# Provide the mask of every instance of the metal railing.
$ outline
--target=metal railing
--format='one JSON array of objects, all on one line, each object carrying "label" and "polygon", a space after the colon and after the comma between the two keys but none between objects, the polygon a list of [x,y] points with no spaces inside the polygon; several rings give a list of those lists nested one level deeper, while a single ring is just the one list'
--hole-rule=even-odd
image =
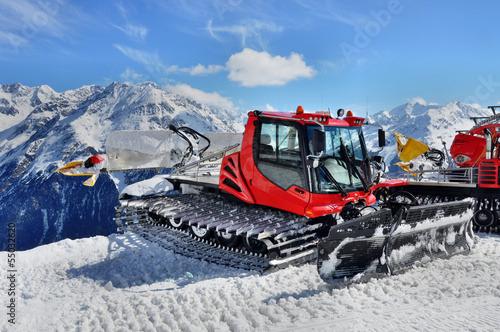
[{"label": "metal railing", "polygon": [[472,168],[447,169],[431,170],[407,171],[396,172],[388,174],[390,178],[396,178],[403,179],[407,181],[413,181],[422,182],[429,181],[441,183],[447,183],[452,182],[474,184],[478,184],[478,170],[477,166]]},{"label": "metal railing", "polygon": [[219,172],[222,161],[223,158],[228,155],[229,152],[236,152],[236,150],[240,144],[234,144],[223,149],[219,151],[180,167],[176,168],[172,171],[170,175],[188,175],[188,170],[193,172],[189,172],[189,176],[194,177],[198,182],[200,170],[205,171],[214,171]]}]

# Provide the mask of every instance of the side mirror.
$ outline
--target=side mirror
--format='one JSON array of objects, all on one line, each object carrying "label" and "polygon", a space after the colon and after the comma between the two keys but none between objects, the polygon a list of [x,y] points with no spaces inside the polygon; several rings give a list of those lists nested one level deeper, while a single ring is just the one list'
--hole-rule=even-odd
[{"label": "side mirror", "polygon": [[315,129],[313,133],[313,144],[312,142],[313,148],[313,154],[319,153],[323,151],[324,151],[325,143],[325,135],[324,131],[322,131]]},{"label": "side mirror", "polygon": [[378,135],[379,147],[384,147],[386,145],[385,136],[385,131],[381,129],[378,130]]}]

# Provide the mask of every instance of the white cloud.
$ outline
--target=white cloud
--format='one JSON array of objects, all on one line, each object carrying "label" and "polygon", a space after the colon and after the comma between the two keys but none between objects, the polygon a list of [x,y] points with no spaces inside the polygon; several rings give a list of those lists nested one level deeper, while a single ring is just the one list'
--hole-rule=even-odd
[{"label": "white cloud", "polygon": [[15,0],[17,1],[0,1],[0,45],[5,44],[10,44],[14,49],[32,42],[43,43],[52,38],[63,40],[67,40],[72,30],[71,26],[78,22],[84,21],[88,19],[74,8],[71,3],[55,1],[52,3],[45,1]]},{"label": "white cloud", "polygon": [[426,106],[427,104],[427,102],[421,97],[414,97],[416,98],[409,99],[409,103],[412,104],[416,104],[416,103]]},{"label": "white cloud", "polygon": [[163,73],[184,72],[196,76],[214,74],[225,69],[224,66],[218,65],[210,65],[206,66],[199,64],[196,66],[189,68],[182,68],[176,65],[167,66],[162,63],[158,54],[141,50],[118,44],[115,44],[114,47],[121,51],[127,57],[146,66],[146,70],[150,71],[150,73]]},{"label": "white cloud", "polygon": [[115,44],[114,47],[121,51],[124,55],[137,62],[141,63],[145,65],[147,70],[151,72],[158,73],[167,73],[172,72],[179,71],[179,67],[174,65],[168,67],[163,64],[159,58],[158,54],[140,50],[136,49],[126,46]]},{"label": "white cloud", "polygon": [[115,3],[115,5],[121,15],[122,16],[126,19],[128,16],[128,12],[124,5],[123,5],[122,1],[119,1]]},{"label": "white cloud", "polygon": [[343,59],[335,61],[324,60],[320,60],[319,63],[322,68],[323,68],[322,71],[330,71],[328,70],[340,71],[344,69],[346,65],[346,61]]},{"label": "white cloud", "polygon": [[283,31],[283,27],[267,22],[256,20],[245,20],[240,25],[224,26],[214,27],[211,19],[208,23],[207,29],[211,36],[217,40],[222,42],[223,38],[219,34],[227,34],[234,35],[240,38],[242,47],[247,47],[247,45],[258,46],[264,48],[267,43],[263,35],[268,32],[273,33],[279,33]]},{"label": "white cloud", "polygon": [[142,26],[135,25],[131,24],[127,24],[123,27],[115,25],[113,25],[113,26],[123,32],[131,38],[133,39],[145,41],[148,31],[148,29]]},{"label": "white cloud", "polygon": [[229,72],[228,78],[233,81],[239,82],[241,86],[249,87],[262,86],[278,86],[283,85],[293,80],[301,78],[310,78],[316,75],[314,68],[306,65],[301,55],[292,52],[288,58],[279,56],[272,57],[268,52],[258,52],[252,49],[246,48],[241,52],[232,55],[226,64],[226,68]]},{"label": "white cloud", "polygon": [[271,112],[279,112],[278,110],[273,107],[269,104],[266,104],[265,106],[265,110]]},{"label": "white cloud", "polygon": [[145,76],[134,71],[133,69],[127,68],[125,72],[124,72],[120,75],[121,77],[124,81],[124,83],[130,84],[134,84],[145,81]]},{"label": "white cloud", "polygon": [[164,66],[163,65],[159,59],[158,55],[153,53],[140,50],[136,49],[130,47],[117,44],[114,44],[114,47],[121,51],[122,53],[131,59],[138,62],[148,65],[152,64],[156,64],[160,66]]},{"label": "white cloud", "polygon": [[[22,47],[28,43],[28,40],[20,35],[10,32],[4,32],[0,31],[0,45],[9,45],[10,49],[17,50],[18,47]],[[2,50],[1,48],[0,51]]]},{"label": "white cloud", "polygon": [[297,0],[297,3],[303,7],[308,15],[316,16],[323,20],[331,20],[357,28],[364,28],[365,24],[373,18],[363,13],[359,13],[355,8],[354,1],[353,3],[338,0],[328,1],[324,5],[320,5],[316,2],[309,1]]},{"label": "white cloud", "polygon": [[201,75],[213,74],[219,72],[224,69],[224,67],[219,65],[210,65],[206,67],[200,64],[196,65],[198,66],[192,67],[189,71],[189,73],[196,76]]},{"label": "white cloud", "polygon": [[229,98],[223,97],[216,92],[210,93],[194,88],[186,84],[178,84],[176,85],[167,85],[165,88],[169,91],[176,94],[193,99],[208,106],[214,106],[230,110],[235,110],[235,106]]}]

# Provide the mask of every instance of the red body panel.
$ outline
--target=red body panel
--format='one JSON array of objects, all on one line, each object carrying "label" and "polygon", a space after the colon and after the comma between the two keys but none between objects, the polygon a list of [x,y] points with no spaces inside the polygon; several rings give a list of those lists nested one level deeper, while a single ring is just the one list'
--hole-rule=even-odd
[{"label": "red body panel", "polygon": [[221,171],[219,179],[219,188],[231,194],[248,203],[255,204],[255,200],[247,185],[243,175],[241,172],[240,159],[240,154],[241,153],[237,152],[230,155],[226,156],[223,160],[221,167]]},{"label": "red body panel", "polygon": [[456,164],[460,167],[477,167],[481,162],[489,157],[486,151],[487,142],[486,137],[491,135],[491,141],[495,143],[492,145],[493,158],[499,158],[499,149],[498,132],[500,132],[500,123],[493,123],[477,127],[471,130],[467,133],[460,133],[456,135],[450,148],[450,152]]},{"label": "red body panel", "polygon": [[[486,139],[483,137],[470,135],[470,134],[460,133],[455,136],[453,143],[450,148],[450,153],[452,157],[456,164],[460,167],[473,167],[478,165],[480,161],[484,159],[486,148]],[[465,156],[470,159],[463,162],[460,162],[460,157],[457,156]]]},{"label": "red body panel", "polygon": [[340,213],[346,204],[353,203],[355,204],[362,201],[367,205],[371,205],[375,204],[376,200],[375,196],[371,192],[367,193],[360,191],[361,192],[348,193],[347,197],[343,197],[339,194],[318,194],[312,193],[310,202],[306,208],[304,214],[305,216],[314,218],[329,214]]},{"label": "red body panel", "polygon": [[310,196],[311,194],[306,190],[293,186],[286,190],[282,189],[271,182],[266,178],[256,169],[254,171],[252,184],[250,185],[250,189],[254,195],[257,204],[279,208],[296,214],[303,215],[306,207],[309,202]]},{"label": "red body panel", "polygon": [[389,180],[382,182],[379,183],[373,186],[372,187],[372,191],[374,191],[380,188],[389,187],[393,187],[404,186],[408,185],[408,181],[403,180],[399,179],[392,179],[394,180]]},{"label": "red body panel", "polygon": [[500,188],[500,160],[496,159],[488,159],[490,160],[485,160],[481,162],[479,166],[478,181],[478,187],[483,188]]}]

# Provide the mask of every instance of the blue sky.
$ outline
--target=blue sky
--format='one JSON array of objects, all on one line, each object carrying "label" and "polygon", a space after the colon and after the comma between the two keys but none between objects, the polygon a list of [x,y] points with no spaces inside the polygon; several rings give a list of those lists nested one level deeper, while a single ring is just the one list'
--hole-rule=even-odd
[{"label": "blue sky", "polygon": [[455,100],[487,106],[500,104],[500,2],[493,0],[476,1],[396,0],[349,1],[331,0],[261,0],[181,0],[171,1],[149,0],[86,1],[66,0],[1,0],[0,5],[0,84],[22,83],[29,86],[48,85],[59,92],[93,84],[105,86],[114,81],[133,83],[152,81],[172,92],[195,98],[209,105],[217,105],[245,112],[253,109],[286,111],[294,110],[298,104],[311,111],[344,108],[363,114],[386,110],[411,101],[444,104]]}]

